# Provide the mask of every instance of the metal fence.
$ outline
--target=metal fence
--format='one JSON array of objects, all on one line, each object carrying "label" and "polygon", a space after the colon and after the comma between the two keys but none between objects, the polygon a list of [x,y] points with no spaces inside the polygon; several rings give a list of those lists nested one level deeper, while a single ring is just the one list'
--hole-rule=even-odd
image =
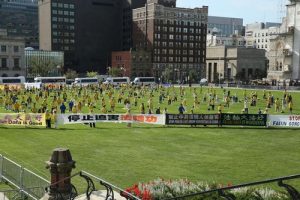
[{"label": "metal fence", "polygon": [[[16,188],[16,190],[12,190],[4,191],[5,196],[9,196],[13,195],[15,197],[12,199],[19,199],[17,198],[24,199],[25,196],[26,197],[30,199],[39,199],[43,197],[45,193],[45,192],[44,188],[50,184],[50,182],[40,176],[29,170],[25,168],[13,161],[1,155],[0,156],[0,181],[3,182],[7,182],[12,185]],[[15,196],[19,195],[19,197]]]}]

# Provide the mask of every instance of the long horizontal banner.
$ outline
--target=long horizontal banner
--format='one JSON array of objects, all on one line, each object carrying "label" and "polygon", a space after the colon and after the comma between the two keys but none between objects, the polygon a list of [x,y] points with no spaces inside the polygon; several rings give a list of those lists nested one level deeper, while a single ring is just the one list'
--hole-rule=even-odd
[{"label": "long horizontal banner", "polygon": [[0,113],[0,125],[5,125],[24,126],[46,126],[45,121],[45,115],[43,114],[35,114],[31,113],[23,114],[25,113],[20,114],[16,113],[9,113],[3,114],[5,113]]},{"label": "long horizontal banner", "polygon": [[130,115],[124,114],[60,114],[62,115],[58,115],[57,120],[58,120],[58,124],[70,124],[83,123],[104,122],[126,123],[144,123],[148,124],[165,125],[165,115],[161,114],[149,114],[151,115],[145,114],[134,114]]},{"label": "long horizontal banner", "polygon": [[219,125],[220,123],[220,114],[166,114],[166,125]]},{"label": "long horizontal banner", "polygon": [[266,126],[267,124],[267,115],[265,114],[221,114],[221,125],[232,125],[232,126],[236,125],[245,126]]},{"label": "long horizontal banner", "polygon": [[300,115],[269,115],[268,120],[269,118],[269,126],[274,127],[289,127],[300,128]]}]

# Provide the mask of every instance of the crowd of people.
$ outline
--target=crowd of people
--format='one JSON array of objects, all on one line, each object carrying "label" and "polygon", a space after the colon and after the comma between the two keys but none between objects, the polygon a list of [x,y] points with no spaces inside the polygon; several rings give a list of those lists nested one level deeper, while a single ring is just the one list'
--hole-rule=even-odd
[{"label": "crowd of people", "polygon": [[[12,90],[7,87],[0,91],[0,106],[7,111],[12,112],[46,113],[47,124],[57,113],[65,114],[63,113],[124,113],[159,114],[168,113],[169,110],[182,114],[189,113],[217,112],[222,113],[226,107],[229,113],[231,106],[238,105],[241,109],[241,113],[249,113],[249,107],[254,107],[258,114],[264,113],[268,114],[270,109],[274,108],[274,112],[281,113],[288,111],[293,113],[293,99],[291,94],[286,91],[281,92],[281,94],[274,97],[271,91],[265,90],[258,95],[258,91],[252,90],[244,90],[242,96],[240,91],[238,96],[237,91],[223,88],[220,89],[211,87],[173,87],[175,86],[166,87],[159,85],[153,87],[129,85],[114,86],[110,85],[101,84],[97,85],[92,85],[85,87],[80,87],[61,85],[45,85],[39,89],[35,88],[27,89],[24,88]],[[256,108],[259,101],[260,107]]]}]

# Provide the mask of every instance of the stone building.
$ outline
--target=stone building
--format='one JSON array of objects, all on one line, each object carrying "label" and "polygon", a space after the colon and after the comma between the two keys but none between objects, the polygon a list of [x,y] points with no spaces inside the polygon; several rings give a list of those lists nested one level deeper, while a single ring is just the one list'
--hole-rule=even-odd
[{"label": "stone building", "polygon": [[219,80],[223,80],[230,81],[236,80],[247,81],[253,79],[259,78],[263,78],[266,72],[266,63],[265,50],[260,49],[239,47],[221,46],[216,47],[207,47],[206,70],[206,79],[210,82],[219,82]]},{"label": "stone building", "polygon": [[299,56],[300,48],[300,0],[290,0],[290,2],[287,6],[287,12],[286,16],[283,20],[279,33],[270,41],[270,50],[267,56],[269,60],[268,79],[276,81],[285,80],[292,80],[300,79],[300,54]]},{"label": "stone building", "polygon": [[161,78],[167,72],[169,77],[174,81],[179,81],[188,80],[189,74],[193,73],[198,80],[204,75],[201,71],[205,67],[206,51],[207,17],[208,13],[208,7],[204,6],[201,8],[188,9],[190,8],[176,8],[176,0],[148,0],[147,4],[143,7],[139,8],[133,10],[133,49],[137,51],[142,50],[149,51],[152,55],[152,69],[152,75]]},{"label": "stone building", "polygon": [[151,53],[148,52],[150,51],[145,51],[141,50],[137,51],[132,50],[130,51],[124,51],[112,52],[112,68],[116,68],[120,69],[121,75],[124,76],[132,78],[139,77],[148,77],[152,76],[153,72],[152,71]]},{"label": "stone building", "polygon": [[0,76],[4,77],[8,77],[25,76],[25,61],[24,54],[25,42],[23,38],[5,36],[1,35],[3,36],[0,36]]}]

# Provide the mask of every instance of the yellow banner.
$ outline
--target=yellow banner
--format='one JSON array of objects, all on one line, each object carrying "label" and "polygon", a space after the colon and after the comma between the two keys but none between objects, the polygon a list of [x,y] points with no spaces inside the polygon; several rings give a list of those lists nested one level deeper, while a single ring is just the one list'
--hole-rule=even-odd
[{"label": "yellow banner", "polygon": [[6,125],[25,126],[34,126],[38,127],[43,126],[45,127],[46,126],[45,119],[45,114],[41,114],[25,113],[0,113],[0,125]]},{"label": "yellow banner", "polygon": [[24,88],[23,84],[11,84],[3,85],[5,84],[0,84],[0,90],[5,90],[7,88],[9,90],[19,90],[23,88]]}]

